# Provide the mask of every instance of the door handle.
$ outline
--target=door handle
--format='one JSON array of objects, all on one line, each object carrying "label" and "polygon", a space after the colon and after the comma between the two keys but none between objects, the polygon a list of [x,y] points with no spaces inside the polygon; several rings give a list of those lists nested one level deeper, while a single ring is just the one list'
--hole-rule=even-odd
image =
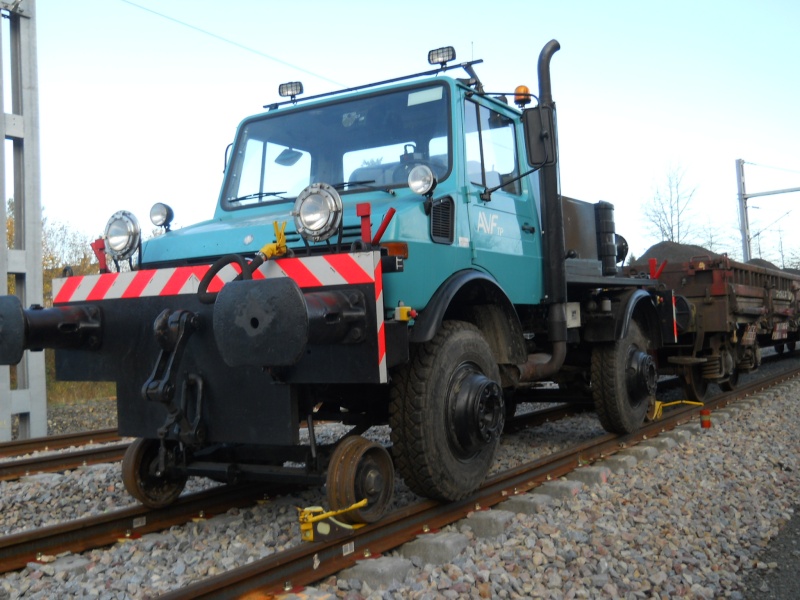
[{"label": "door handle", "polygon": [[521,226],[522,231],[528,233],[532,234],[536,231],[534,226],[532,226],[527,223],[526,223]]}]

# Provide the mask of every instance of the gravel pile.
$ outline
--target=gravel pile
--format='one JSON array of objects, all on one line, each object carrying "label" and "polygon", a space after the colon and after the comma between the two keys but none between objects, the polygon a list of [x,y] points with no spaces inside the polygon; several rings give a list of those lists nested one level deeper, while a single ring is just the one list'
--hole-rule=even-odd
[{"label": "gravel pile", "polygon": [[[506,533],[497,539],[478,539],[463,522],[444,529],[466,533],[471,543],[451,565],[439,566],[416,564],[406,579],[387,590],[370,590],[365,584],[330,577],[316,588],[342,598],[610,598],[749,598],[743,586],[747,573],[776,571],[778,562],[760,562],[759,555],[793,513],[800,489],[800,415],[794,408],[800,393],[799,381],[760,395],[760,408],[748,410],[727,421],[716,421],[711,429],[624,474],[612,476],[606,486],[585,489],[573,500],[555,503],[548,511],[534,515],[516,515]],[[0,578],[0,598],[150,598],[230,568],[243,565],[300,543],[296,507],[325,503],[321,491],[310,491],[184,526],[108,548],[34,564]],[[98,466],[21,482],[0,482],[0,531],[6,532],[131,504],[121,485],[118,466]],[[511,466],[593,436],[602,431],[594,415],[583,415],[505,438],[496,468]],[[398,481],[397,506],[414,498]],[[386,429],[374,432],[374,439],[386,439]]]}]

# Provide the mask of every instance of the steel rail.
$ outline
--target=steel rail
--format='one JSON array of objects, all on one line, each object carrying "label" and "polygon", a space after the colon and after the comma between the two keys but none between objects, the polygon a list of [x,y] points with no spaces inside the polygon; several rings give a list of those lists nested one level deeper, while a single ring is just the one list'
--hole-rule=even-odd
[{"label": "steel rail", "polygon": [[[185,523],[200,514],[210,515],[226,511],[233,506],[247,506],[264,497],[266,493],[273,495],[295,490],[296,486],[261,486],[243,489],[223,487],[182,498],[174,505],[157,511],[152,511],[140,505],[104,514],[0,537],[0,573],[19,568],[43,555],[51,555],[66,551],[77,552],[114,543],[120,539],[160,530],[176,524]],[[52,471],[105,462],[120,460],[129,444],[124,443],[106,447],[0,463],[0,481],[37,472]],[[521,416],[518,423],[523,426],[560,419],[576,412],[576,408],[563,405],[535,411]],[[74,440],[80,436],[69,436]]]},{"label": "steel rail", "polygon": [[[420,534],[432,531],[460,520],[472,512],[491,507],[514,495],[524,493],[547,481],[564,475],[580,467],[695,419],[702,407],[682,405],[673,408],[658,421],[647,423],[638,433],[620,436],[607,434],[544,458],[530,462],[490,478],[475,494],[464,500],[449,504],[441,504],[431,501],[421,501],[392,513],[379,522],[356,530],[346,539],[308,543],[162,595],[161,600],[208,599],[237,598],[257,590],[267,594],[280,594],[314,583],[353,565],[357,560],[375,556],[413,540]],[[769,379],[755,382],[709,400],[702,408],[714,410],[800,375],[800,368]]]},{"label": "steel rail", "polygon": [[116,444],[110,444],[95,448],[65,452],[3,462],[0,462],[0,481],[11,480],[37,473],[61,471],[94,464],[121,461],[130,443],[124,442]]},{"label": "steel rail", "polygon": [[117,442],[121,439],[116,428],[110,428],[93,431],[74,433],[9,441],[0,443],[0,457],[16,456],[34,452],[56,450],[76,446],[97,443]]},{"label": "steel rail", "polygon": [[287,486],[222,486],[181,497],[175,504],[154,511],[139,504],[100,515],[92,516],[0,537],[0,573],[21,568],[44,555],[54,555],[68,551],[75,553],[113,544],[122,539],[139,537],[143,534],[166,529],[174,525],[182,524],[200,516],[209,516],[222,513],[233,507],[249,506],[271,494],[287,493]]}]

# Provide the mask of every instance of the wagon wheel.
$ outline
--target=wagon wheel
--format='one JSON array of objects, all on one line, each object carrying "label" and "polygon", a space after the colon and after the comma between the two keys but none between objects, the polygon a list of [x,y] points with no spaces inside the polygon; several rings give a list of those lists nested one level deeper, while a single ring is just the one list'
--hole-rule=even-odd
[{"label": "wagon wheel", "polygon": [[708,391],[708,380],[702,377],[702,365],[693,365],[689,368],[684,376],[684,383],[683,387],[688,399],[693,401],[704,402]]},{"label": "wagon wheel", "polygon": [[498,367],[490,348],[480,331],[472,324],[460,321],[445,321],[433,339],[417,348],[410,363],[393,373],[393,386],[391,391],[390,418],[393,455],[399,474],[413,491],[422,496],[451,501],[463,498],[479,487],[492,464],[504,423],[505,407]]},{"label": "wagon wheel", "polygon": [[718,384],[721,390],[725,392],[732,392],[737,388],[740,374],[739,375],[739,370],[734,367],[734,371],[727,380],[723,381]]},{"label": "wagon wheel", "polygon": [[599,345],[593,348],[591,365],[592,379],[592,390],[596,410],[602,426],[608,431],[622,434],[635,432],[642,424],[650,404],[655,401],[657,374],[655,363],[647,351],[648,342],[637,321],[631,321],[624,337],[612,344]]},{"label": "wagon wheel", "polygon": [[380,519],[385,513],[394,493],[394,468],[389,453],[383,446],[359,436],[350,436],[340,442],[334,451],[328,468],[327,479],[327,497],[329,506],[333,510],[344,509],[366,498],[368,502],[366,506],[341,514],[336,518],[346,523],[371,523]]},{"label": "wagon wheel", "polygon": [[[159,508],[169,505],[179,497],[185,486],[188,477],[185,473],[177,475],[166,473],[157,473],[160,441],[153,439],[138,438],[127,449],[122,462],[122,478],[127,491],[144,505],[150,508]],[[166,459],[167,465],[175,463],[175,451],[178,445],[168,442]]]}]

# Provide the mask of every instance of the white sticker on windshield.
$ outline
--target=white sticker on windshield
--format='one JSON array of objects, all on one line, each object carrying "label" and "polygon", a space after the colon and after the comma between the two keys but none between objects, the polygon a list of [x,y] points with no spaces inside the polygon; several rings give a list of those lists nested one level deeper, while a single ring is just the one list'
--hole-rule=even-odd
[{"label": "white sticker on windshield", "polygon": [[441,100],[443,95],[443,88],[439,86],[435,86],[427,89],[409,93],[408,98],[408,106],[412,106],[434,101]]}]

